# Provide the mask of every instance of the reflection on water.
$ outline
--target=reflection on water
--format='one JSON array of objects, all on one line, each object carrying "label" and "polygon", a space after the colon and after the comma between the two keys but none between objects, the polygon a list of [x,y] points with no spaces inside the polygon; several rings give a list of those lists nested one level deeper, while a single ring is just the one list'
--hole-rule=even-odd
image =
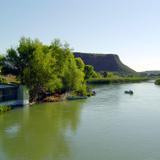
[{"label": "reflection on water", "polygon": [[[0,160],[160,160],[160,139],[159,141],[160,129],[159,125],[160,119],[160,87],[156,86],[152,83],[134,83],[136,84],[110,85],[99,86],[95,89],[97,93],[96,95],[84,101],[77,101],[57,103],[43,104],[36,105],[32,107],[26,107],[22,109],[13,110],[5,114],[0,114]],[[135,92],[132,96],[124,94],[124,91],[131,89]]]},{"label": "reflection on water", "polygon": [[70,143],[69,139],[66,133],[68,129],[75,133],[77,129],[78,125],[80,121],[80,113],[82,105],[82,102],[77,101],[75,102],[68,102],[49,104],[43,104],[31,107],[25,107],[27,108],[11,111],[10,113],[4,114],[0,116],[0,151],[5,153],[6,158],[4,159],[11,160],[24,160],[22,159],[39,160],[44,159],[44,160],[57,158],[56,159],[64,157],[69,157],[71,152],[70,147],[69,148]]},{"label": "reflection on water", "polygon": [[13,137],[17,135],[18,131],[20,130],[20,126],[16,124],[14,125],[13,125],[10,127],[6,128],[5,133],[7,134],[5,135],[12,136]]}]

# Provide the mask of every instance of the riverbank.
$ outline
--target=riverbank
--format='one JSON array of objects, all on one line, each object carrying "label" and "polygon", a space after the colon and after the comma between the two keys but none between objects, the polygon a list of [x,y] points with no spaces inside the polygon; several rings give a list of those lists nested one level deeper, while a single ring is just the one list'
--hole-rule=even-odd
[{"label": "riverbank", "polygon": [[116,78],[112,77],[114,78],[96,78],[87,80],[87,84],[105,84],[120,83],[134,83],[141,82],[149,80],[149,78],[145,77],[114,77]]},{"label": "riverbank", "polygon": [[3,113],[11,110],[12,109],[11,106],[0,106],[0,113]]},{"label": "riverbank", "polygon": [[56,94],[45,97],[42,101],[42,103],[45,102],[58,102],[66,100],[68,95],[69,95],[69,93],[65,93],[63,94]]},{"label": "riverbank", "polygon": [[[109,78],[93,78],[86,81],[88,85],[91,84],[109,84],[126,83],[134,83],[147,81],[150,79],[146,77],[111,77]],[[73,93],[70,93],[56,94],[45,97],[41,102],[43,103],[48,102],[58,102],[66,100],[70,100],[70,96],[71,97],[72,97],[71,99],[78,99],[76,100],[86,97],[94,96],[96,93],[93,91],[88,91],[86,95],[82,95],[80,96]]]},{"label": "riverbank", "polygon": [[68,101],[73,100],[87,99],[89,97],[97,95],[96,94],[96,92],[94,91],[89,91],[85,94],[87,95],[79,95],[71,93],[56,94],[49,96],[45,97],[41,102],[43,103],[44,102],[60,102],[66,100],[66,101],[70,100]]}]

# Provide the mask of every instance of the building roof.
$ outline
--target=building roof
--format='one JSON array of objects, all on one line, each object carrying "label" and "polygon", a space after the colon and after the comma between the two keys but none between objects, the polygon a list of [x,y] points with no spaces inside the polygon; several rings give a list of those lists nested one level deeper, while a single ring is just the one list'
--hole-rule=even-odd
[{"label": "building roof", "polygon": [[7,84],[3,83],[0,83],[0,89],[9,88],[14,88],[18,86],[14,84],[9,84],[5,83]]}]

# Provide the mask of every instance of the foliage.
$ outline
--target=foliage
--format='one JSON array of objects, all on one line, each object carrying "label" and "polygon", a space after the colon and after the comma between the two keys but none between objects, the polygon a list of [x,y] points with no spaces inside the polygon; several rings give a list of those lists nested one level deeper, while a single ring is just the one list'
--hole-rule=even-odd
[{"label": "foliage", "polygon": [[4,63],[5,57],[2,55],[0,55],[0,72],[2,72],[2,67]]},{"label": "foliage", "polygon": [[2,106],[1,104],[0,109],[0,113],[5,112],[11,110],[11,106]]},{"label": "foliage", "polygon": [[83,96],[87,96],[88,94],[87,88],[86,85],[81,85],[78,90],[75,91],[76,95]]},{"label": "foliage", "polygon": [[76,63],[76,64],[79,70],[80,69],[82,71],[84,71],[85,65],[83,61],[80,57],[76,58],[75,57]]},{"label": "foliage", "polygon": [[42,43],[37,40],[34,41],[29,38],[24,38],[24,37],[20,39],[18,47],[16,49],[12,48],[8,49],[7,52],[7,56],[5,58],[5,64],[2,70],[3,73],[6,74],[11,74],[15,75],[20,79],[21,83],[24,83],[23,79],[24,69],[30,65],[30,60],[32,60],[33,56],[33,54],[39,44],[41,44]]},{"label": "foliage", "polygon": [[101,75],[105,78],[108,76],[108,72],[106,71],[102,72],[101,71]]},{"label": "foliage", "polygon": [[96,78],[98,77],[96,72],[94,71],[94,67],[90,65],[85,65],[84,70],[85,75],[85,79]]},{"label": "foliage", "polygon": [[38,95],[46,91],[47,90],[53,91],[57,88],[58,84],[57,86],[58,81],[55,75],[54,74],[54,70],[53,70],[55,63],[54,57],[53,59],[50,53],[48,53],[46,54],[43,50],[43,46],[39,45],[34,52],[33,56],[29,63],[30,65],[24,69],[23,74],[23,80],[26,85],[30,88],[31,96],[34,98],[38,98]]},{"label": "foliage", "polygon": [[5,78],[1,76],[0,77],[0,83],[6,83],[7,82]]},{"label": "foliage", "polygon": [[156,85],[160,85],[160,79],[157,79],[155,82]]},{"label": "foliage", "polygon": [[[120,74],[116,72],[112,72],[102,71],[101,73],[100,71],[101,77],[102,79],[102,77],[105,78],[117,78],[123,75],[120,75]],[[125,77],[127,77],[126,75]]]},{"label": "foliage", "polygon": [[89,79],[87,82],[87,83],[92,84],[104,84],[119,83],[127,83],[140,82],[148,80],[148,78],[144,77],[113,77],[111,78],[99,78]]},{"label": "foliage", "polygon": [[[82,70],[81,71],[82,67],[83,63],[79,62],[81,63],[81,67],[80,64],[78,67],[77,62],[67,44],[62,45],[59,40],[55,40],[51,45],[50,48],[52,55],[56,60],[55,71],[57,74],[58,78],[60,78],[62,82],[62,86],[61,90],[66,92],[75,90],[79,90],[79,89],[84,81],[84,74]],[[80,66],[81,68],[79,68]]]},{"label": "foliage", "polygon": [[[20,39],[17,48],[11,48],[7,50],[7,54],[5,58],[3,69],[3,73],[15,75],[19,79],[21,83],[27,85],[30,91],[30,95],[31,99],[35,101],[39,99],[47,92],[52,92],[50,93],[59,92],[69,92],[71,91],[80,92],[85,95],[86,85],[84,82],[85,73],[84,72],[84,65],[83,61],[79,58],[76,59],[72,53],[71,49],[70,49],[68,44],[62,44],[59,40],[55,40],[48,46],[43,44],[38,40],[32,40],[29,38],[24,38],[24,37]],[[92,78],[94,73],[94,71],[92,68]]]}]

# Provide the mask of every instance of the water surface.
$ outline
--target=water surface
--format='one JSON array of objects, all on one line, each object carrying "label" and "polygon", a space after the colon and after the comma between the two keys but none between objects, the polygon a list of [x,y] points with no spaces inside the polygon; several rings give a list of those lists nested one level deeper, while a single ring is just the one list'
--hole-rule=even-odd
[{"label": "water surface", "polygon": [[[127,84],[119,85],[107,85],[96,87],[97,95],[86,100],[75,101],[55,103],[41,104],[14,110],[0,115],[0,160],[159,160],[160,158],[160,87],[156,86],[152,83],[146,82],[148,83]],[[132,96],[124,94],[124,90],[129,89],[135,90]]]}]

